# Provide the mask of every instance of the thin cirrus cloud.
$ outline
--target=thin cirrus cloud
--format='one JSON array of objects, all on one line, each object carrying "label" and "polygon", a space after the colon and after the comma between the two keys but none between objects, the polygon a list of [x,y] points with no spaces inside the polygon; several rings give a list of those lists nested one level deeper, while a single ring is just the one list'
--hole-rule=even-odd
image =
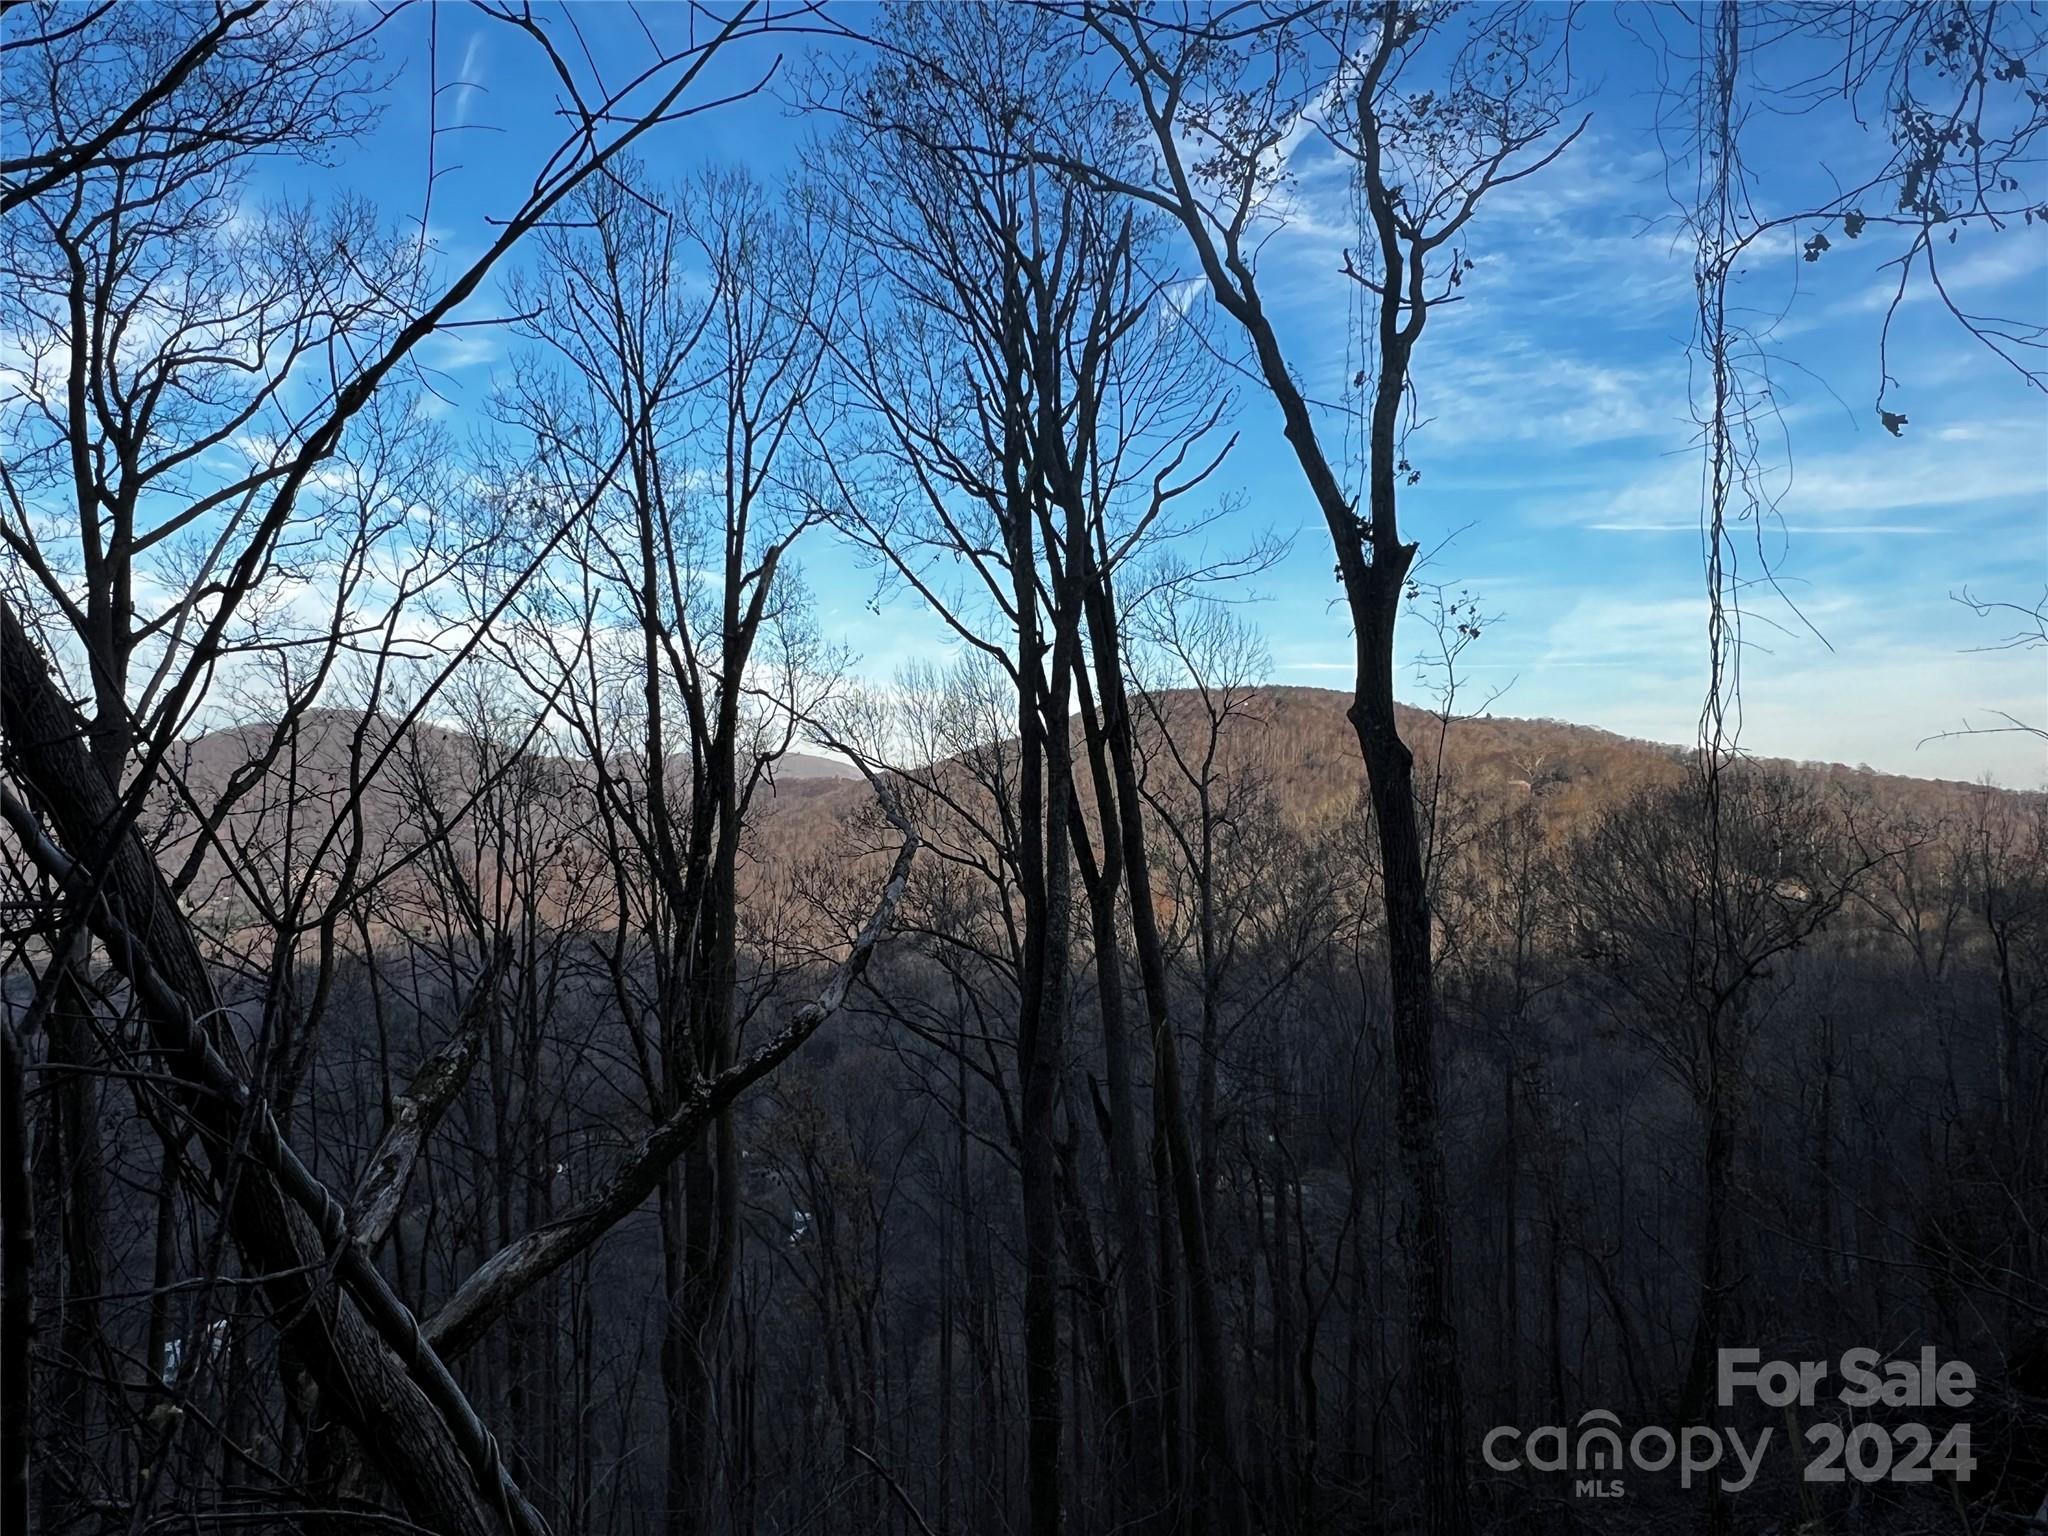
[{"label": "thin cirrus cloud", "polygon": [[[1948,531],[1934,526],[1894,524],[1848,524],[1838,525],[1781,522],[1772,525],[1787,535],[1854,536],[1926,536]],[[1699,522],[1638,522],[1616,521],[1585,524],[1588,531],[1627,533],[1683,533],[1697,535],[1702,532]]]},{"label": "thin cirrus cloud", "polygon": [[[1846,535],[1915,535],[1953,531],[1962,523],[1975,527],[2007,525],[2019,549],[2026,549],[2029,524],[2038,536],[2042,509],[2048,505],[2048,459],[2035,424],[2023,417],[1986,420],[1898,440],[1868,432],[1848,447],[1766,464],[1758,478],[1769,502],[1764,527],[1787,534]],[[1699,532],[1702,488],[1697,458],[1688,455],[1666,460],[1649,474],[1637,474],[1609,497],[1549,502],[1547,522],[1575,525],[1588,532]],[[1925,517],[1886,518],[1885,513],[1923,513],[1949,509],[1958,521],[1932,521]],[[1739,497],[1732,513],[1745,521]]]},{"label": "thin cirrus cloud", "polygon": [[[1989,244],[1978,244],[1953,255],[1937,250],[1933,257],[1938,263],[1942,286],[1952,298],[1977,297],[2015,289],[2011,296],[2023,300],[2028,296],[2020,286],[2030,281],[2034,288],[2032,308],[2040,309],[2041,260],[2037,246],[1994,237]],[[1926,283],[1909,283],[1902,294],[1897,272],[1891,271],[1838,303],[1839,313],[1868,314],[1886,311],[1895,303],[1915,307],[1933,304],[1939,296]]]},{"label": "thin cirrus cloud", "polygon": [[482,64],[484,38],[480,30],[472,33],[466,44],[456,78],[451,84],[450,120],[453,127],[467,127],[477,98],[486,93]]}]

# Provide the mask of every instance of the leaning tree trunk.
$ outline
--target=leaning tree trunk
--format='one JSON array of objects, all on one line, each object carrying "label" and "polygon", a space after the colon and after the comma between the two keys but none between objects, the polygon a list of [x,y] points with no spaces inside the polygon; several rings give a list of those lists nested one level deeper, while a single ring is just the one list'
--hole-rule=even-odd
[{"label": "leaning tree trunk", "polygon": [[[438,1360],[413,1337],[409,1362],[335,1284],[320,1232],[301,1203],[318,1193],[307,1175],[299,1196],[288,1196],[279,1175],[292,1156],[277,1141],[265,1110],[221,1063],[233,1042],[213,1034],[222,1011],[190,927],[125,815],[114,788],[86,750],[87,726],[56,687],[46,664],[9,603],[0,599],[0,721],[12,770],[34,797],[55,838],[37,851],[45,862],[68,861],[69,899],[88,901],[87,921],[135,989],[162,1061],[185,1088],[183,1107],[205,1138],[217,1186],[230,1197],[226,1217],[249,1274],[267,1276],[259,1290],[289,1350],[296,1352],[415,1520],[453,1536],[483,1536],[508,1529],[534,1532],[540,1527]],[[348,1246],[339,1266],[370,1286],[384,1327],[400,1330],[412,1321]],[[10,811],[9,820],[26,844],[41,836],[33,822]],[[459,1446],[449,1412],[466,1419],[466,1443]],[[444,1408],[425,1395],[429,1386],[447,1401]],[[236,1154],[246,1138],[253,1156]]]}]

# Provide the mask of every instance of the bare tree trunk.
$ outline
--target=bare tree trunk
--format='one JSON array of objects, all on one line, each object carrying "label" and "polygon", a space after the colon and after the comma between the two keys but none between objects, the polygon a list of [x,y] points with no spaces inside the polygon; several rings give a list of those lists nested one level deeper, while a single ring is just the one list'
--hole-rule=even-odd
[{"label": "bare tree trunk", "polygon": [[30,1155],[25,1110],[23,1051],[11,1022],[0,1020],[0,1528],[27,1533],[29,1529],[29,1465],[32,1436],[32,1389],[30,1352],[33,1318],[31,1288],[34,1248]]},{"label": "bare tree trunk", "polygon": [[[1405,545],[1380,553],[1347,581],[1357,633],[1358,685],[1350,713],[1365,762],[1378,835],[1387,935],[1396,1095],[1395,1129],[1407,1194],[1412,1405],[1424,1471],[1425,1528],[1439,1536],[1455,1536],[1469,1528],[1464,1461],[1463,1407],[1452,1291],[1452,1256],[1437,1092],[1436,1013],[1428,890],[1415,804],[1412,754],[1399,733],[1392,690],[1395,618],[1415,546]],[[1382,391],[1374,421],[1373,503],[1376,521],[1393,518],[1394,427],[1400,391]]]},{"label": "bare tree trunk", "polygon": [[1517,1114],[1518,1044],[1511,1037],[1503,1078],[1503,1308],[1501,1368],[1508,1422],[1519,1420],[1519,1384],[1521,1371],[1520,1256],[1520,1151]]},{"label": "bare tree trunk", "polygon": [[[1114,815],[1102,815],[1103,856],[1099,870],[1092,868],[1077,807],[1074,834],[1089,902],[1097,975],[1097,989],[1108,1089],[1105,1135],[1120,1248],[1119,1270],[1130,1354],[1130,1405],[1133,1485],[1128,1501],[1136,1532],[1158,1529],[1168,1514],[1169,1495],[1164,1461],[1160,1390],[1158,1298],[1143,1198],[1145,1176],[1137,1154],[1137,1111],[1115,899],[1125,870],[1122,846]],[[1098,804],[1107,810],[1115,800],[1099,719],[1084,697],[1083,720],[1091,772]]]},{"label": "bare tree trunk", "polygon": [[730,1140],[729,1115],[722,1115],[700,1132],[682,1159],[683,1202],[680,1263],[672,1270],[674,1285],[664,1338],[664,1382],[669,1395],[668,1531],[674,1536],[700,1536],[709,1529],[713,1477],[721,1428],[715,1406],[718,1356],[730,1292],[735,1231],[728,1212],[733,1180],[722,1176],[722,1144]]},{"label": "bare tree trunk", "polygon": [[1704,1422],[1701,1416],[1709,1409],[1718,1351],[1723,1335],[1727,1293],[1728,1214],[1731,1190],[1734,1135],[1719,1041],[1720,1019],[1709,1022],[1707,1080],[1698,1108],[1702,1123],[1702,1218],[1696,1267],[1697,1307],[1680,1407],[1682,1422]]},{"label": "bare tree trunk", "polygon": [[[1403,470],[1399,428],[1415,348],[1434,300],[1427,286],[1430,253],[1455,237],[1490,188],[1546,165],[1571,138],[1509,170],[1509,162],[1547,137],[1559,120],[1543,106],[1525,120],[1490,99],[1473,110],[1499,127],[1497,138],[1457,167],[1464,193],[1436,218],[1419,218],[1388,168],[1389,143],[1400,139],[1379,116],[1388,98],[1399,100],[1403,51],[1430,30],[1427,16],[1390,0],[1336,11],[1331,32],[1315,17],[1307,27],[1343,58],[1350,43],[1371,37],[1337,76],[1327,104],[1344,129],[1325,136],[1355,166],[1365,224],[1344,269],[1360,283],[1376,316],[1363,375],[1371,376],[1367,511],[1362,517],[1318,440],[1313,416],[1257,288],[1256,257],[1242,246],[1267,150],[1293,128],[1248,112],[1250,130],[1230,123],[1238,104],[1258,101],[1257,87],[1205,121],[1205,132],[1236,151],[1189,170],[1180,112],[1225,50],[1214,38],[1197,45],[1121,6],[1087,8],[1084,21],[1121,61],[1152,134],[1164,174],[1145,185],[1105,178],[1123,191],[1176,217],[1189,237],[1211,295],[1250,341],[1259,372],[1280,409],[1284,433],[1329,531],[1355,634],[1355,688],[1350,714],[1366,769],[1379,843],[1393,1018],[1397,1139],[1407,1198],[1411,1414],[1416,1433],[1425,1529],[1432,1536],[1464,1536],[1470,1525],[1448,1211],[1436,1079],[1437,1005],[1432,967],[1430,897],[1415,804],[1411,753],[1400,736],[1393,698],[1395,624],[1418,546],[1400,535],[1396,485]],[[1197,179],[1220,176],[1227,184],[1217,209],[1197,189]]]},{"label": "bare tree trunk", "polygon": [[[1719,1010],[1707,1022],[1706,1085],[1699,1109],[1703,1122],[1703,1207],[1697,1264],[1697,1309],[1679,1410],[1681,1422],[1719,1424],[1718,1398],[1713,1390],[1718,1352],[1724,1336],[1729,1284],[1729,1211],[1733,1170],[1734,1130],[1727,1078],[1729,1067],[1723,1033],[1727,1023]],[[1717,1536],[1728,1529],[1731,1511],[1717,1479],[1708,1488],[1708,1529]]]},{"label": "bare tree trunk", "polygon": [[1024,778],[1026,838],[1051,854],[1041,859],[1038,907],[1022,1016],[1020,1146],[1025,1252],[1025,1369],[1028,1427],[1027,1478],[1032,1536],[1058,1536],[1063,1528],[1061,1453],[1062,1388],[1058,1346],[1059,1254],[1055,1117],[1063,1069],[1067,979],[1068,885],[1064,841],[1041,838],[1048,807],[1065,807],[1071,792],[1071,760],[1064,742],[1053,742],[1036,715],[1038,701],[1027,697],[1021,714],[1031,735]]},{"label": "bare tree trunk", "polygon": [[[43,1431],[54,1446],[81,1447],[97,1443],[94,1421],[104,1373],[99,1351],[105,1204],[99,1097],[92,1044],[91,1001],[79,978],[87,946],[82,938],[51,960],[54,1000],[45,1017],[48,1063],[53,1075],[48,1126],[47,1182],[40,1199],[55,1213],[58,1294],[57,1359],[43,1411]],[[38,1503],[43,1521],[54,1528],[73,1518],[77,1463],[46,1455]],[[146,1362],[150,1370],[161,1369],[161,1357]]]},{"label": "bare tree trunk", "polygon": [[1197,1160],[1188,1129],[1177,1042],[1169,1011],[1164,948],[1157,925],[1132,732],[1119,646],[1114,593],[1107,572],[1093,571],[1090,586],[1090,629],[1097,647],[1096,665],[1105,733],[1110,748],[1133,929],[1154,1052],[1155,1112],[1163,1121],[1187,1280],[1195,1355],[1194,1412],[1197,1449],[1209,1481],[1204,1499],[1224,1536],[1238,1536],[1250,1527],[1224,1383],[1226,1366],[1202,1194],[1197,1183]]},{"label": "bare tree trunk", "polygon": [[1178,1234],[1176,1189],[1166,1128],[1167,1109],[1166,1089],[1155,1068],[1153,1092],[1153,1128],[1150,1147],[1158,1266],[1161,1392],[1161,1414],[1166,1436],[1165,1474],[1174,1498],[1175,1517],[1182,1518],[1191,1498],[1187,1445],[1184,1330],[1180,1278],[1182,1247]]}]

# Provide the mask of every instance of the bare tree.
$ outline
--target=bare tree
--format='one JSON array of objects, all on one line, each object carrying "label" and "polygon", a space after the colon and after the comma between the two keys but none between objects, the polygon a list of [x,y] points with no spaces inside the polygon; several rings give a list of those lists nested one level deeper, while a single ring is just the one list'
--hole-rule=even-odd
[{"label": "bare tree", "polygon": [[[530,593],[501,654],[557,718],[587,765],[619,893],[612,987],[642,1055],[651,1123],[730,1067],[745,1009],[738,946],[746,820],[775,763],[833,685],[831,652],[818,641],[790,549],[816,518],[803,411],[835,328],[836,297],[803,226],[742,172],[721,172],[666,192],[620,174],[579,203],[572,224],[546,231],[538,244],[546,268],[523,298],[529,336],[552,357],[509,389],[500,410],[520,437],[493,512],[511,542],[544,546],[568,507],[592,499],[592,513]],[[711,1401],[739,1234],[736,1151],[730,1117],[719,1115],[684,1151],[678,1173],[665,1179],[661,1211],[671,1309],[661,1358],[669,1400],[670,1518],[676,1530],[698,1531],[708,1518],[718,1421]],[[560,639],[563,611],[577,617],[573,637]]]},{"label": "bare tree", "polygon": [[1847,902],[1867,865],[1846,858],[1830,810],[1814,791],[1764,769],[1736,767],[1723,771],[1719,819],[1704,816],[1704,785],[1697,779],[1672,792],[1646,794],[1602,818],[1574,855],[1574,917],[1582,956],[1596,962],[1646,1046],[1692,1097],[1702,1141],[1696,1308],[1679,1413],[1696,1416],[1706,1410],[1734,1281],[1730,1260],[1731,1208],[1752,1041],[1781,989],[1772,967],[1812,938]]},{"label": "bare tree", "polygon": [[[1390,3],[1313,7],[1272,20],[1248,6],[1202,19],[1169,20],[1119,5],[1085,6],[1079,14],[1123,72],[1157,157],[1152,175],[1106,182],[1180,222],[1216,304],[1241,328],[1330,534],[1354,632],[1356,679],[1352,716],[1371,789],[1383,873],[1402,1150],[1411,1199],[1414,1402],[1421,1426],[1425,1518],[1431,1532],[1467,1529],[1462,1413],[1436,1082],[1437,1031],[1425,862],[1409,751],[1394,711],[1395,627],[1417,551],[1398,521],[1399,488],[1412,475],[1401,438],[1415,351],[1432,308],[1452,301],[1470,266],[1458,241],[1489,192],[1541,170],[1577,133],[1563,131],[1559,39],[1540,16],[1493,17],[1468,33],[1436,12]],[[1286,171],[1281,148],[1297,126],[1319,134],[1351,164],[1362,227],[1345,271],[1369,295],[1370,337],[1359,380],[1367,388],[1364,511],[1323,442],[1309,398],[1287,360],[1258,284],[1257,249],[1269,198]]]},{"label": "bare tree", "polygon": [[[865,310],[843,360],[872,427],[868,485],[846,476],[844,526],[1010,680],[1016,700],[1015,891],[1020,912],[1018,1150],[1024,1209],[1026,1370],[1033,1530],[1061,1529],[1061,1394],[1057,1302],[1061,1218],[1058,1140],[1073,978],[1069,948],[1079,788],[1071,721],[1075,706],[1092,696],[1123,759],[1113,774],[1096,758],[1098,801],[1103,849],[1079,848],[1099,946],[1108,944],[1118,877],[1142,929],[1152,900],[1129,758],[1112,575],[1214,463],[1194,448],[1218,417],[1188,391],[1187,348],[1159,286],[1138,263],[1154,236],[1103,194],[1050,167],[1035,147],[1075,149],[1099,131],[1101,100],[1064,54],[1056,16],[977,8],[902,11],[890,35],[900,57],[863,76],[847,99],[848,128],[835,186],[854,257],[886,285],[890,303]],[[1201,1423],[1217,1508],[1242,1511],[1214,1370]],[[1117,1221],[1127,1241],[1134,1235],[1135,1148],[1122,1140],[1136,1114],[1121,1101],[1110,1115],[1116,1174],[1127,1185]],[[1167,1017],[1162,964],[1142,930],[1138,940],[1155,1052]],[[1161,1430],[1148,1404],[1138,1428],[1144,1518],[1157,1517],[1159,1461],[1148,1449]],[[1097,947],[1113,1036],[1120,1031],[1113,953]],[[1158,1087],[1174,1101],[1163,1123],[1179,1123],[1176,1079]],[[1217,1332],[1196,1322],[1214,1364]],[[1140,1343],[1140,1373],[1149,1385],[1154,1369]]]}]

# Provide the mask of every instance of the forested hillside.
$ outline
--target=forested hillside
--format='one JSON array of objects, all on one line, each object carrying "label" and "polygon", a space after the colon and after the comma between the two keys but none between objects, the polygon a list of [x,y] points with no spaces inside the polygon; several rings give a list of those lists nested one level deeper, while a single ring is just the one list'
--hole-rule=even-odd
[{"label": "forested hillside", "polygon": [[[1701,886],[1697,768],[1689,753],[1553,722],[1411,718],[1428,770],[1449,1182],[1475,1415],[1493,1424],[1571,1422],[1576,1404],[1609,1405],[1631,1424],[1670,1415],[1683,1388],[1696,1248],[1697,1087],[1687,974],[1711,942],[1717,894],[1748,972],[1739,1001],[1744,1131],[1730,1170],[1738,1335],[1772,1354],[1830,1359],[1911,1319],[1986,1371],[1972,1495],[2012,1509],[2038,1496],[2041,1431],[2039,1037],[2048,1002],[2048,806],[2041,797],[1811,766],[1754,764],[1734,779],[1736,851],[1717,891]],[[732,1342],[713,1389],[722,1519],[739,1529],[897,1529],[913,1506],[938,1529],[998,1529],[1019,1488],[1014,1206],[1016,952],[1002,909],[1016,852],[1001,830],[1015,741],[931,736],[932,760],[879,774],[924,840],[889,943],[837,1018],[734,1113]],[[454,1038],[475,1057],[388,1224],[388,1266],[431,1319],[487,1259],[586,1206],[634,1155],[654,1101],[642,1012],[660,962],[617,870],[597,777],[538,736],[416,727],[362,805],[368,855],[327,957],[303,945],[289,1034],[263,1028],[280,963],[263,912],[338,881],[293,856],[354,808],[348,764],[390,738],[390,722],[327,714],[309,719],[230,820],[233,870],[187,888],[238,1036],[257,1053],[311,1169],[336,1190],[363,1187],[379,1140]],[[1265,687],[1146,695],[1138,733],[1169,1009],[1182,1059],[1233,1425],[1262,1527],[1352,1530],[1395,1520],[1406,1425],[1390,1372],[1402,1218],[1389,1179],[1385,990],[1373,978],[1378,876],[1341,694]],[[461,1367],[557,1528],[633,1530],[662,1499],[663,1213],[645,1208],[515,1299]],[[1107,1530],[1128,1507],[1134,1382],[1120,1294],[1130,1256],[1118,1211],[1143,1169],[1156,1067],[1116,1032],[1130,1004],[1078,919],[1058,1180],[1076,1521]],[[870,788],[839,763],[778,764],[742,853],[736,1053],[778,1030],[859,924],[892,844]],[[112,1194],[105,1229],[109,1305],[94,1320],[119,1359],[159,1352],[179,1412],[226,1420],[279,1458],[313,1454],[303,1406],[260,1407],[275,1362],[252,1315],[170,1293],[159,1202]],[[204,797],[274,737],[251,729],[190,744],[184,780]],[[148,1186],[164,1152],[142,1121],[104,1147],[108,1176]],[[1802,1508],[1787,1465],[1743,1497],[1760,1509]],[[1885,1498],[1881,1519],[1932,1519],[1946,1492]],[[1179,1267],[1170,1213],[1140,1234],[1162,1272]],[[1114,1093],[1123,1099],[1140,1167],[1116,1168]],[[1533,1493],[1506,1479],[1481,1494],[1505,1517]],[[1159,1379],[1183,1403],[1188,1362],[1166,1358]],[[190,843],[160,838],[167,869]]]}]

